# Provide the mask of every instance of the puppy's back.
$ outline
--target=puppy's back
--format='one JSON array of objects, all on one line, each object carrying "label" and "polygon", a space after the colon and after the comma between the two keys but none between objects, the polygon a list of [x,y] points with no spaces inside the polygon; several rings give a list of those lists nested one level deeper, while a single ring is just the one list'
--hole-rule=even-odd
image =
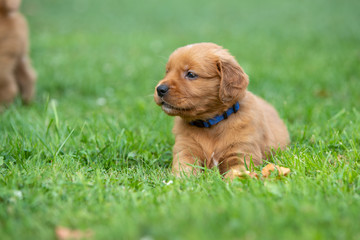
[{"label": "puppy's back", "polygon": [[286,126],[283,121],[279,116],[277,112],[273,106],[261,98],[255,95],[253,95],[258,103],[260,112],[262,112],[266,125],[265,127],[267,130],[269,138],[269,142],[267,144],[270,148],[266,152],[270,151],[272,147],[273,148],[276,149],[279,147],[283,150],[290,142],[289,134]]}]

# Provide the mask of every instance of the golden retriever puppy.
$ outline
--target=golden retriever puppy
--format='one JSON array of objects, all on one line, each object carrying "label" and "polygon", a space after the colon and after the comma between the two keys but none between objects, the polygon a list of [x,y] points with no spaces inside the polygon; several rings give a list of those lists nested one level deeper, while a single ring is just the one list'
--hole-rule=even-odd
[{"label": "golden retriever puppy", "polygon": [[229,52],[216,44],[210,43],[198,43],[179,48],[172,53],[166,66],[166,74],[156,87],[154,97],[156,104],[160,106],[165,113],[171,116],[176,116],[173,131],[175,135],[175,144],[173,148],[173,157],[172,170],[175,175],[180,176],[184,174],[196,174],[201,168],[195,166],[205,166],[209,168],[216,166],[225,177],[233,178],[242,174],[251,163],[258,165],[271,154],[272,150],[283,149],[290,143],[287,128],[274,108],[268,103],[247,90],[249,80],[247,75]]},{"label": "golden retriever puppy", "polygon": [[22,99],[25,104],[29,103],[33,96],[36,76],[35,72],[31,66],[28,55],[28,30],[27,23],[23,16],[17,11],[21,1],[19,0],[0,0],[0,108],[9,104],[13,101],[18,92],[20,92]]}]

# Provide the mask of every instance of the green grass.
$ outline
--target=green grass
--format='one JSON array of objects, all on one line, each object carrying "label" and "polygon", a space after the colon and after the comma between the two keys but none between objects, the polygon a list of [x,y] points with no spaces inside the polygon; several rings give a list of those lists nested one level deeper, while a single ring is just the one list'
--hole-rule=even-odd
[{"label": "green grass", "polygon": [[[23,107],[18,101],[0,117],[0,239],[55,239],[55,226],[63,226],[74,229],[92,229],[95,239],[360,239],[360,54],[359,1],[266,1],[181,1],[177,2],[153,0],[143,2],[107,0],[102,1],[74,0],[33,0],[23,2],[22,11],[27,16],[31,28],[32,58],[39,75],[36,101],[29,107]],[[215,42],[229,49],[250,76],[250,90],[273,104],[287,124],[291,135],[292,144],[287,150],[271,159],[278,164],[290,168],[292,172],[289,177],[278,180],[274,177],[269,180],[237,180],[232,183],[223,182],[217,171],[208,171],[199,177],[182,180],[176,179],[170,174],[171,150],[174,140],[171,132],[172,118],[167,116],[153,102],[152,93],[157,82],[162,78],[167,57],[175,48],[191,43],[205,41]]]}]

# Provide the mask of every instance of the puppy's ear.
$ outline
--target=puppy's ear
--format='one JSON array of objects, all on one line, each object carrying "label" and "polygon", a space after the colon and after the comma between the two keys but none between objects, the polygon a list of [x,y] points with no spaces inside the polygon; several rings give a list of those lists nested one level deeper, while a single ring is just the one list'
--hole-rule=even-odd
[{"label": "puppy's ear", "polygon": [[17,11],[19,9],[21,2],[21,0],[3,0],[1,1],[3,6],[2,6],[6,11],[11,12]]},{"label": "puppy's ear", "polygon": [[220,83],[219,94],[220,100],[224,103],[230,102],[240,98],[244,95],[249,82],[248,76],[247,75],[236,61],[231,55],[227,53],[219,55],[219,59],[217,65],[220,77],[221,78]]}]

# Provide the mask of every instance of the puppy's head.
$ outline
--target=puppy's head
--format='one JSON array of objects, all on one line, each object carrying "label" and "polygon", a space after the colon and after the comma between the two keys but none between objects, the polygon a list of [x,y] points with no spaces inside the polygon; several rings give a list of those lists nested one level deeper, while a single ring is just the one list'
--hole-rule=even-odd
[{"label": "puppy's head", "polygon": [[244,96],[249,81],[247,76],[237,62],[234,57],[229,54],[228,51],[217,45],[212,43],[198,43],[179,48],[172,53],[166,66],[166,74],[163,80],[159,82],[155,89],[154,99],[157,104],[162,107],[163,111],[169,115],[174,116],[179,116],[189,121],[200,119],[212,118],[216,115],[221,114]]},{"label": "puppy's head", "polygon": [[17,11],[19,9],[21,2],[21,0],[0,0],[0,12],[7,14],[10,13]]}]

